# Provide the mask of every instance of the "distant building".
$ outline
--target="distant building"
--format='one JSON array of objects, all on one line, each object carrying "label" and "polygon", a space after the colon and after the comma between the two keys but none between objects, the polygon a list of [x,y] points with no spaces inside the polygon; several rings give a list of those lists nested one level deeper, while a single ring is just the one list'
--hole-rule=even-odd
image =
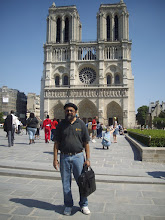
[{"label": "distant building", "polygon": [[86,123],[95,116],[99,116],[99,121],[106,125],[113,124],[114,117],[117,117],[118,122],[125,127],[135,127],[134,85],[134,77],[132,73],[131,61],[131,49],[132,43],[129,39],[129,14],[125,3],[121,0],[120,2],[112,4],[101,4],[97,16],[97,40],[92,42],[82,42],[82,27],[79,14],[76,5],[56,7],[54,2],[49,9],[49,13],[47,19],[47,38],[44,47],[44,66],[43,75],[41,81],[41,117],[42,121],[48,113],[51,119],[56,118],[60,120],[65,118],[63,107],[68,102],[74,102],[78,107],[78,116]]},{"label": "distant building", "polygon": [[15,89],[8,88],[7,86],[2,86],[4,87],[0,88],[0,112],[4,112],[2,113],[6,116],[10,113],[11,109],[12,111],[13,109],[16,114],[16,115],[23,124],[25,124],[26,120],[26,111],[27,101],[27,97],[24,93],[19,91]]},{"label": "distant building", "polygon": [[149,111],[147,115],[146,123],[151,129],[152,127],[152,122],[155,117],[158,117],[161,112],[161,111],[165,111],[165,102],[162,101],[161,105],[160,103],[159,105],[159,101],[154,102],[156,103],[152,102],[150,103],[149,106]]},{"label": "distant building", "polygon": [[35,94],[36,93],[28,93],[27,98],[27,118],[28,118],[31,112],[35,114],[35,116],[40,118],[40,96]]}]

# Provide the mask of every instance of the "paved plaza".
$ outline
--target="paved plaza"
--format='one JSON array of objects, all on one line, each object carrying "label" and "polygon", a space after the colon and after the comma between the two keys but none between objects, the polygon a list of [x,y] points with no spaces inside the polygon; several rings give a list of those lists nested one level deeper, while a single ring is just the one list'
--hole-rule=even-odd
[{"label": "paved plaza", "polygon": [[74,204],[72,216],[67,217],[63,215],[63,201],[62,186],[59,172],[55,171],[52,165],[53,157],[53,141],[45,145],[43,131],[41,131],[41,136],[40,140],[36,140],[35,144],[29,146],[28,136],[25,132],[20,135],[15,135],[15,144],[12,148],[7,147],[7,141],[6,134],[1,128],[0,133],[0,220],[29,220],[76,219],[93,219],[98,220],[102,219],[123,220],[165,220],[165,164],[144,162],[140,161],[140,157],[138,152],[134,146],[126,140],[124,136],[117,135],[118,143],[112,143],[110,150],[102,150],[101,139],[97,139],[97,143],[90,142],[91,158],[91,165],[96,175],[96,183],[97,189],[89,198],[89,206],[91,213],[88,217],[80,212],[78,204],[79,198],[78,188],[74,180],[72,186]]}]

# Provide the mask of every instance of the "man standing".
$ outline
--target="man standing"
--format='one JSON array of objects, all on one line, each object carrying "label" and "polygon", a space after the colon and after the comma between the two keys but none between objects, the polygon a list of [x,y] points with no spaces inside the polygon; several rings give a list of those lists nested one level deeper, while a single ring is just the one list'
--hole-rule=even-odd
[{"label": "man standing", "polygon": [[49,143],[50,139],[50,134],[51,130],[50,126],[51,128],[51,120],[49,119],[49,115],[47,115],[47,117],[43,122],[43,126],[42,127],[44,128],[45,134],[45,143]]},{"label": "man standing", "polygon": [[[65,208],[64,211],[64,215],[71,215],[73,205],[73,201],[71,189],[72,171],[77,184],[78,182],[78,177],[81,175],[84,165],[90,166],[90,156],[89,143],[90,137],[89,139],[88,131],[83,121],[75,117],[78,109],[76,105],[72,103],[69,103],[64,106],[65,114],[65,120],[59,123],[56,129],[54,139],[55,143],[54,144],[54,158],[53,165],[57,171],[59,166],[62,180],[63,187],[64,201]],[[90,210],[88,208],[88,201],[86,197],[80,196],[80,201],[79,203],[82,213],[87,215],[90,214]],[[60,166],[58,160],[58,150],[60,150]],[[85,160],[83,150],[85,148],[86,158]]]},{"label": "man standing", "polygon": [[14,145],[14,137],[15,129],[17,129],[17,118],[14,114],[14,112],[15,111],[11,110],[11,114],[7,116],[7,118],[5,120],[5,125],[4,123],[5,129],[6,133],[7,131],[8,141],[8,147],[10,147]]},{"label": "man standing", "polygon": [[97,135],[97,121],[98,117],[97,116],[93,118],[92,123],[92,142],[95,143],[96,142],[95,139]]}]

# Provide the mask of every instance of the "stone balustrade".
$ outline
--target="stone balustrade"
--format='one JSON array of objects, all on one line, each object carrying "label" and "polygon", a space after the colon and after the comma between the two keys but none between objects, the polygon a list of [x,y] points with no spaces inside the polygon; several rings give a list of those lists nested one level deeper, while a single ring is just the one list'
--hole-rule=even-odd
[{"label": "stone balustrade", "polygon": [[55,89],[46,89],[45,87],[44,98],[60,98],[73,97],[80,98],[95,97],[93,98],[100,97],[120,97],[127,97],[128,95],[128,89],[126,88],[117,88],[119,89],[111,88],[89,88],[75,89],[77,88],[71,89],[67,88],[61,89],[63,88]]}]

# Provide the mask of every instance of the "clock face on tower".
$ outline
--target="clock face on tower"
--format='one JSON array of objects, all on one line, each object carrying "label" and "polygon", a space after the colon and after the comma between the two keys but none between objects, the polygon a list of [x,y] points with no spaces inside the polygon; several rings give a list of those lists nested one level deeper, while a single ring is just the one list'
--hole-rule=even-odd
[{"label": "clock face on tower", "polygon": [[79,74],[79,78],[82,83],[87,84],[91,84],[95,81],[96,77],[96,73],[94,69],[93,71],[93,69],[89,67],[86,67],[82,69]]}]

